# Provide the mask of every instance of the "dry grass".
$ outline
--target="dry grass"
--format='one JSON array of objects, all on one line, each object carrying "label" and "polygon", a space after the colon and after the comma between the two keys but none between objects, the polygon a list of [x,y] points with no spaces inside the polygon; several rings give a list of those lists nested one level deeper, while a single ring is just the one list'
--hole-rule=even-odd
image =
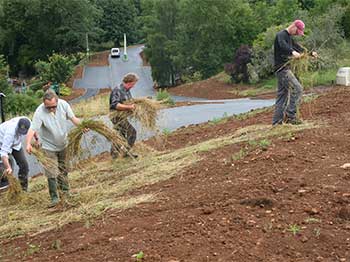
[{"label": "dry grass", "polygon": [[305,47],[303,47],[305,51],[303,52],[299,58],[292,57],[285,65],[288,65],[293,73],[300,79],[302,85],[304,85],[304,82],[309,82],[311,87],[313,84],[314,79],[306,79],[307,77],[311,78],[315,77],[311,74],[309,74],[313,65],[314,65],[316,60],[315,59]]},{"label": "dry grass", "polygon": [[135,104],[135,110],[131,111],[114,111],[110,113],[110,117],[111,119],[116,118],[121,119],[125,119],[129,117],[135,118],[136,120],[140,121],[141,125],[145,128],[149,130],[156,130],[156,123],[158,112],[159,111],[161,107],[161,103],[157,101],[151,99],[145,98],[137,98],[126,102],[126,104]]},{"label": "dry grass", "polygon": [[127,146],[127,142],[124,137],[123,137],[113,129],[107,127],[102,121],[90,120],[84,120],[77,126],[71,130],[68,136],[69,143],[67,149],[67,159],[70,160],[78,159],[81,155],[81,140],[83,135],[85,131],[84,130],[88,129],[96,132],[102,135],[111,142],[114,147],[118,150],[124,150]]},{"label": "dry grass", "polygon": [[95,97],[83,101],[76,104],[72,105],[73,110],[76,116],[82,118],[88,118],[103,115],[107,115],[109,112],[109,94],[99,94],[101,95],[93,96]]},{"label": "dry grass", "polygon": [[269,125],[255,125],[240,129],[230,135],[173,151],[162,153],[156,152],[143,148],[144,155],[136,161],[128,161],[121,159],[115,161],[105,160],[91,161],[84,169],[70,173],[70,186],[77,191],[77,195],[70,199],[71,205],[67,208],[63,207],[55,212],[47,210],[46,205],[50,202],[46,188],[46,177],[40,177],[30,182],[30,194],[26,194],[26,198],[18,204],[10,206],[0,201],[0,239],[21,235],[26,233],[35,234],[60,227],[68,223],[76,221],[84,221],[87,226],[96,217],[111,209],[123,209],[131,207],[139,203],[156,200],[156,193],[136,196],[127,194],[135,191],[135,189],[154,184],[182,174],[183,169],[201,160],[200,153],[216,149],[226,145],[284,135],[291,132],[296,132],[303,129],[316,128],[316,124],[310,123],[296,126],[284,125],[276,127]]},{"label": "dry grass", "polygon": [[18,179],[11,174],[9,174],[6,172],[4,172],[4,176],[7,178],[9,185],[9,187],[7,191],[6,196],[7,201],[9,204],[13,204],[17,203],[21,200],[22,196],[22,188]]},{"label": "dry grass", "polygon": [[136,98],[131,100],[125,103],[131,104],[132,103],[136,104],[136,108],[134,111],[130,112],[115,111],[110,113],[109,108],[109,94],[102,94],[90,99],[86,101],[75,104],[72,106],[76,116],[83,118],[87,118],[109,114],[111,118],[118,117],[124,119],[130,117],[134,118],[140,121],[143,127],[150,130],[156,130],[156,121],[158,112],[162,106],[160,102],[151,99],[145,98]]},{"label": "dry grass", "polygon": [[52,173],[59,174],[58,165],[58,163],[54,160],[51,158],[47,157],[43,151],[39,148],[33,147],[32,149],[32,153],[45,170],[49,170]]}]

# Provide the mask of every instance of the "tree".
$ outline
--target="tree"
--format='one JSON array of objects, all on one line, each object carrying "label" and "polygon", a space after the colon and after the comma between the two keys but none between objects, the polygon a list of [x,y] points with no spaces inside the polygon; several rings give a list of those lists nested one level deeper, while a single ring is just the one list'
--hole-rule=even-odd
[{"label": "tree", "polygon": [[238,83],[242,82],[244,83],[248,83],[249,81],[248,67],[247,66],[251,61],[252,51],[249,46],[245,45],[241,45],[236,51],[233,59],[233,63],[231,64],[226,64],[225,69],[226,73],[230,74],[233,82]]},{"label": "tree", "polygon": [[0,25],[2,26],[5,42],[3,49],[3,53],[9,56],[9,61],[13,71],[17,71],[24,68],[32,72],[35,61],[39,59],[44,59],[54,51],[57,52],[71,53],[85,48],[85,34],[88,32],[96,32],[94,21],[98,14],[96,7],[87,0],[62,0],[58,1],[36,0],[3,0],[2,11],[0,14]]},{"label": "tree", "polygon": [[147,39],[147,48],[145,49],[145,53],[152,67],[152,73],[153,77],[157,82],[159,86],[171,86],[175,85],[176,76],[178,71],[176,60],[178,52],[178,47],[176,39],[176,29],[178,17],[178,0],[164,0],[160,1],[154,2],[155,14],[155,18],[152,20],[153,24],[153,31],[150,29]]},{"label": "tree", "polygon": [[98,3],[98,8],[102,11],[102,15],[98,22],[99,26],[104,32],[103,37],[103,41],[107,42],[111,40],[115,43],[115,46],[120,46],[123,40],[124,33],[126,33],[128,37],[128,41],[132,43],[136,41],[136,33],[135,21],[137,14],[138,10],[135,6],[135,0],[99,0]]},{"label": "tree", "polygon": [[70,57],[62,55],[57,54],[53,54],[49,59],[49,62],[42,61],[38,61],[35,65],[35,67],[40,76],[42,80],[47,81],[55,82],[59,84],[66,82],[71,76],[73,72],[73,64],[74,60]]},{"label": "tree", "polygon": [[257,33],[255,21],[252,10],[248,4],[244,2],[236,0],[227,1],[225,0],[184,0],[181,10],[181,23],[178,30],[181,53],[183,55],[184,67],[188,68],[192,67],[194,71],[198,71],[206,78],[211,76],[222,70],[222,66],[225,62],[230,61],[230,57],[234,50],[244,43],[249,44]]}]

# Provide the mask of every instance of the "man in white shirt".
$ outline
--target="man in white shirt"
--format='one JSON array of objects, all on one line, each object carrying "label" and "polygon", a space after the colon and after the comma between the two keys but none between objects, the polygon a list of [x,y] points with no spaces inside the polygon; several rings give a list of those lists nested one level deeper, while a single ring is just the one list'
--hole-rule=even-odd
[{"label": "man in white shirt", "polygon": [[25,117],[15,117],[1,124],[0,125],[0,152],[1,160],[3,164],[5,171],[8,175],[13,173],[12,167],[9,161],[9,154],[11,154],[19,167],[18,176],[21,185],[23,190],[27,192],[28,186],[28,174],[29,170],[28,163],[25,156],[24,151],[21,144],[23,137],[25,137],[31,125],[31,123],[29,119]]},{"label": "man in white shirt", "polygon": [[63,193],[67,195],[69,194],[69,188],[67,167],[66,160],[66,148],[68,144],[68,140],[67,136],[70,128],[68,124],[69,119],[74,125],[78,125],[80,123],[80,119],[76,118],[70,106],[66,101],[59,99],[53,90],[47,90],[43,97],[43,102],[36,110],[33,116],[32,126],[29,130],[27,137],[27,152],[30,154],[32,150],[31,142],[33,137],[37,136],[42,146],[42,148],[46,155],[57,162],[59,173],[45,169],[45,174],[48,179],[48,184],[51,201],[50,207],[56,206],[59,202],[58,188]]}]

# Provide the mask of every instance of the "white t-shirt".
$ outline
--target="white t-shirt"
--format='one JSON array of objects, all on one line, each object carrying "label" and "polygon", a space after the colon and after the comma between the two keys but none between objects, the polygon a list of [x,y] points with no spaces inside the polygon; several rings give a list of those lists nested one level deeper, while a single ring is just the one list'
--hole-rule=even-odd
[{"label": "white t-shirt", "polygon": [[16,130],[18,123],[21,118],[27,118],[22,116],[23,117],[16,117],[4,122],[4,123],[0,124],[0,156],[8,156],[8,154],[11,154],[13,149],[17,150],[17,151],[21,149],[21,142],[23,138],[25,135],[18,134],[17,135]]}]

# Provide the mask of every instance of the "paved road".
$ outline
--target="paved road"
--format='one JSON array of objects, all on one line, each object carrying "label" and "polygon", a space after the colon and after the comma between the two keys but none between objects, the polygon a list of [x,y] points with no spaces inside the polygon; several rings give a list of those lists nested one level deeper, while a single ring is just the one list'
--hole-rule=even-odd
[{"label": "paved road", "polygon": [[[86,67],[82,79],[79,79],[74,82],[74,88],[86,88],[86,93],[75,101],[83,100],[97,94],[100,88],[113,87],[119,84],[123,76],[129,72],[135,72],[141,77],[136,85],[131,91],[134,97],[156,96],[156,92],[153,88],[153,84],[150,67],[146,67],[142,66],[142,61],[139,54],[143,47],[139,46],[128,49],[129,60],[125,62],[120,58],[110,58],[110,66],[104,67]],[[249,111],[253,109],[270,106],[275,102],[272,100],[266,100],[234,99],[232,100],[217,100],[208,102],[220,102],[213,104],[203,104],[165,109],[160,112],[157,124],[160,131],[165,129],[172,131],[180,127],[201,123],[221,117],[225,114],[229,116]],[[105,138],[91,131],[83,136],[82,145],[83,148],[90,148],[86,153],[85,157],[98,154],[110,150],[110,144]],[[34,157],[29,156],[30,168],[30,176],[42,171]],[[155,133],[143,131],[138,123],[133,123],[136,127],[138,131],[138,140],[143,140],[153,135]],[[204,99],[181,97],[172,97],[177,101],[205,101]],[[107,124],[111,126],[111,121],[105,116],[100,118]],[[91,148],[91,144],[95,145]]]},{"label": "paved road", "polygon": [[151,68],[142,66],[142,61],[139,54],[142,50],[142,46],[128,48],[128,61],[124,62],[121,58],[109,58],[109,66],[103,67],[85,67],[82,79],[75,80],[73,84],[74,88],[85,88],[87,91],[83,98],[84,99],[97,93],[102,88],[112,88],[120,84],[124,75],[130,72],[134,72],[140,76],[140,79],[135,87],[131,90],[133,97],[154,96],[156,93],[153,87],[153,81],[151,75]]}]

